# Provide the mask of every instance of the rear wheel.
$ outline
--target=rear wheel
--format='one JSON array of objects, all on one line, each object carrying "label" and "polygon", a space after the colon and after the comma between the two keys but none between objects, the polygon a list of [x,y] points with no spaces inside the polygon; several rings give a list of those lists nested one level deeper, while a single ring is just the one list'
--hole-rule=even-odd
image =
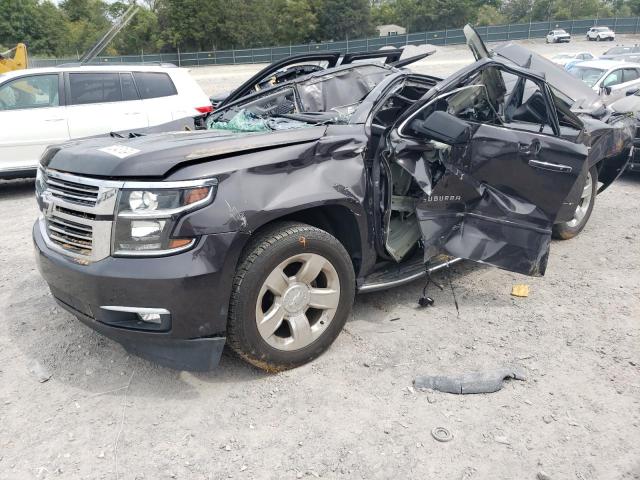
[{"label": "rear wheel", "polygon": [[251,242],[242,258],[234,281],[229,313],[227,337],[228,343],[241,357],[258,367],[268,371],[279,371],[295,367],[313,360],[329,347],[341,331],[351,310],[355,292],[355,275],[350,257],[340,242],[327,232],[307,225],[295,223],[279,223],[265,231]]},{"label": "rear wheel", "polygon": [[553,237],[557,239],[569,239],[573,238],[579,234],[588,222],[594,206],[597,190],[597,180],[598,172],[594,165],[589,171],[574,216],[570,221],[553,225]]}]

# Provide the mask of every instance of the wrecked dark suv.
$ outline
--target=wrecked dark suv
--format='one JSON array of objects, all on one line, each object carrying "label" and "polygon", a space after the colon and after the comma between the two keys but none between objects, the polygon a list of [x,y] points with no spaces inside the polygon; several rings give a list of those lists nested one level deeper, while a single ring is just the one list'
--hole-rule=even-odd
[{"label": "wrecked dark suv", "polygon": [[365,61],[322,69],[257,88],[222,106],[209,118],[207,131],[137,134],[91,139],[49,149],[42,158],[35,189],[41,214],[33,230],[39,268],[56,300],[85,323],[140,355],[176,368],[205,369],[216,366],[225,343],[253,364],[272,371],[308,362],[328,348],[344,326],[356,292],[374,291],[410,282],[457,259],[469,259],[527,275],[544,275],[552,234],[565,239],[578,234],[588,219],[597,193],[612,183],[628,162],[634,120],[609,113],[592,94],[564,72],[518,45],[505,45],[490,54],[472,29],[468,28],[469,44],[479,60],[444,80],[412,73],[396,66]]}]

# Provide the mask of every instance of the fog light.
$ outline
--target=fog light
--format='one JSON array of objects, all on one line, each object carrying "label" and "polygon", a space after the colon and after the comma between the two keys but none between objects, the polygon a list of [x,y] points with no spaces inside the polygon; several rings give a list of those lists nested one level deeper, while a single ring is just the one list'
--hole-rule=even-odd
[{"label": "fog light", "polygon": [[131,237],[135,239],[141,239],[149,237],[155,237],[159,238],[164,228],[166,221],[162,220],[137,220],[131,222]]},{"label": "fog light", "polygon": [[148,323],[161,324],[162,320],[161,315],[158,313],[138,313],[139,318],[143,321]]}]

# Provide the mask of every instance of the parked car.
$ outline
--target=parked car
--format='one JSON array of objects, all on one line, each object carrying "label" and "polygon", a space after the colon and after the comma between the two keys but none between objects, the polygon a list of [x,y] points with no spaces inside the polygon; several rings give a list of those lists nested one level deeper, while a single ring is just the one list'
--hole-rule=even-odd
[{"label": "parked car", "polygon": [[556,29],[549,32],[546,37],[546,43],[559,43],[563,42],[567,43],[570,42],[571,37],[569,33],[562,29]]},{"label": "parked car", "polygon": [[595,91],[599,93],[607,104],[625,96],[627,91],[640,87],[640,64],[607,60],[594,60],[596,61],[583,62],[575,65],[569,68],[568,72],[572,75],[582,80]]},{"label": "parked car", "polygon": [[608,56],[607,59],[609,60],[621,62],[640,63],[640,53],[628,53],[626,54],[616,55],[612,56]]},{"label": "parked car", "polygon": [[47,146],[118,130],[145,128],[181,118],[200,116],[212,111],[208,98],[185,69],[160,66],[120,66],[84,66],[20,70],[0,75],[0,178],[35,175],[38,160]]},{"label": "parked car", "polygon": [[633,54],[640,54],[640,46],[636,45],[630,46],[618,45],[611,48],[604,52],[605,53],[597,58],[605,60],[618,60],[622,55]]},{"label": "parked car", "polygon": [[586,38],[589,41],[600,41],[607,40],[611,41],[615,40],[615,32],[608,27],[604,26],[594,26],[587,31]]},{"label": "parked car", "polygon": [[370,62],[328,68],[245,95],[211,114],[206,131],[93,139],[50,148],[43,155],[35,188],[41,215],[32,229],[38,266],[58,303],[92,328],[122,343],[128,350],[174,368],[207,369],[217,365],[225,343],[257,367],[272,371],[298,366],[320,355],[336,339],[349,315],[355,292],[370,292],[405,284],[462,258],[529,275],[545,274],[551,237],[570,238],[578,234],[587,223],[597,195],[614,181],[627,164],[634,124],[627,116],[610,116],[595,92],[554,64],[518,44],[499,46],[491,56],[477,33],[469,25],[464,30],[477,61],[444,79]]},{"label": "parked car", "polygon": [[590,52],[577,52],[575,53],[564,53],[556,55],[551,58],[551,61],[567,69],[573,65],[581,62],[596,59]]}]

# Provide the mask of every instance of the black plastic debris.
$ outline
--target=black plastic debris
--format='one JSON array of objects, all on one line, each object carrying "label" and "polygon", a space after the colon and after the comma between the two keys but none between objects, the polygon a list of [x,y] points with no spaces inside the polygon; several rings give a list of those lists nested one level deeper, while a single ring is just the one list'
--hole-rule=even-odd
[{"label": "black plastic debris", "polygon": [[418,376],[414,381],[415,387],[419,389],[428,389],[455,394],[493,393],[502,389],[504,380],[507,379],[525,380],[525,376],[517,368],[510,367],[478,372],[473,372],[452,376],[435,375],[437,376]]}]

